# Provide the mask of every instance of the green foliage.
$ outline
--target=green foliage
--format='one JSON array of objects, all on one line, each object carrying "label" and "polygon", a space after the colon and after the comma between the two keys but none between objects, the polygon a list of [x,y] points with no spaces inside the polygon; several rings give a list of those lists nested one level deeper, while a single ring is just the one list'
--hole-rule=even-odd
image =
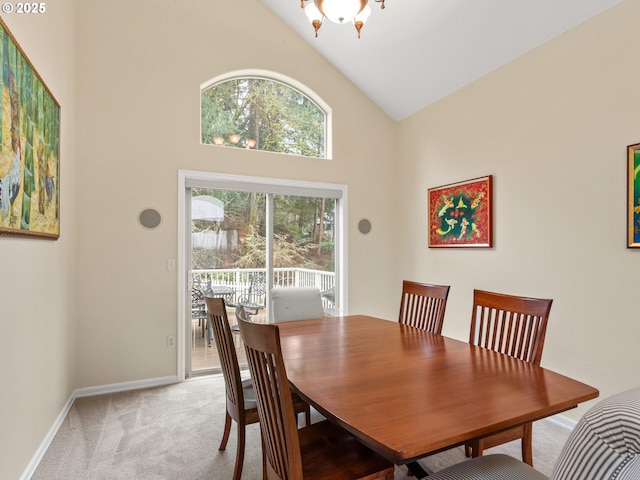
[{"label": "green foliage", "polygon": [[[204,249],[193,252],[193,268],[264,268],[266,264],[266,194],[227,190],[193,189],[192,196],[209,195],[221,200],[224,210],[224,220],[220,222],[193,219],[192,224],[192,232],[216,231],[226,236],[226,246],[213,251]],[[325,270],[327,265],[333,268],[333,231],[335,200],[331,199],[275,195],[274,200],[274,261],[276,267],[302,267]]]},{"label": "green foliage", "polygon": [[[308,254],[316,245],[302,241],[292,241],[285,235],[276,235],[274,237],[274,267],[301,267],[316,268],[317,266],[307,258]],[[242,268],[263,268],[266,264],[266,238],[257,231],[254,226],[250,225],[248,235],[243,238],[241,254],[236,262],[237,267]]]},{"label": "green foliage", "polygon": [[216,254],[216,250],[211,250],[199,248],[197,249],[194,248],[192,251],[192,269],[205,269],[214,268],[219,265],[220,259]]},{"label": "green foliage", "polygon": [[[237,78],[214,85],[201,93],[201,139],[203,143],[213,143],[215,137],[223,138],[228,146],[244,147],[248,138],[256,141],[255,149],[305,156],[325,157],[325,113],[311,100],[300,92],[280,82],[262,78]],[[238,134],[244,141],[235,145],[228,142],[231,134]]]},{"label": "green foliage", "polygon": [[320,243],[320,246],[323,252],[331,252],[334,250],[335,246],[334,242],[325,242],[327,241]]}]

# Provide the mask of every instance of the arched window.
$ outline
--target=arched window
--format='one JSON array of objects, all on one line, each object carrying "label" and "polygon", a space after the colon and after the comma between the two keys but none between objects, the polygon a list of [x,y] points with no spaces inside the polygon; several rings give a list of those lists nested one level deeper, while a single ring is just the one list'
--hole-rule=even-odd
[{"label": "arched window", "polygon": [[231,147],[251,149],[319,158],[330,158],[328,138],[330,116],[328,107],[315,95],[299,83],[271,72],[237,72],[214,79],[201,87],[201,143]]}]

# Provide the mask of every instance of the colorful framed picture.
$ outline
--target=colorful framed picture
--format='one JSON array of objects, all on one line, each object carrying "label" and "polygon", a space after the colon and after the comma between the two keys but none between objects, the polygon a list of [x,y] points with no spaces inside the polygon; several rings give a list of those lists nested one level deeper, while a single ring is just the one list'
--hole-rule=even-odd
[{"label": "colorful framed picture", "polygon": [[627,146],[627,155],[628,165],[627,170],[628,182],[627,186],[628,200],[628,205],[627,210],[628,214],[627,227],[627,248],[640,248],[640,144],[635,144]]},{"label": "colorful framed picture", "polygon": [[59,183],[60,162],[59,155],[60,133],[60,106],[32,65],[4,22],[0,18],[0,89],[2,105],[0,112],[0,236],[30,236],[51,239],[60,238],[60,212]]},{"label": "colorful framed picture", "polygon": [[428,247],[492,247],[492,176],[486,176],[461,182],[428,189],[428,220],[429,224]]}]

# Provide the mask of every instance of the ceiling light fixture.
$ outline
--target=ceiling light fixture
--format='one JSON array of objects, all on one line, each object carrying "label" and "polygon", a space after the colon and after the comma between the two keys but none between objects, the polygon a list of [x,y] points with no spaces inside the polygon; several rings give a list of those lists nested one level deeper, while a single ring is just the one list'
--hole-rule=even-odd
[{"label": "ceiling light fixture", "polygon": [[[315,30],[315,36],[318,37],[318,32],[325,18],[335,23],[343,24],[345,20],[353,23],[358,33],[358,38],[360,38],[361,29],[371,13],[371,9],[368,4],[369,0],[301,0],[301,6]],[[381,9],[385,9],[384,0],[373,0],[381,5]]]}]

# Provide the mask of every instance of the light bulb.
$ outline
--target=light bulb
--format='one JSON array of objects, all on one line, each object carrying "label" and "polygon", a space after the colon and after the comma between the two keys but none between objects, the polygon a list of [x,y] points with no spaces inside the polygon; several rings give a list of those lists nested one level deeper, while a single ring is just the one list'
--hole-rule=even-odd
[{"label": "light bulb", "polygon": [[353,23],[357,31],[358,37],[360,40],[361,29],[371,13],[371,9],[367,4],[358,15],[353,19]]},{"label": "light bulb", "polygon": [[354,17],[353,22],[354,24],[359,21],[363,24],[367,21],[372,11],[368,4]]},{"label": "light bulb", "polygon": [[310,1],[308,5],[304,9],[306,15],[309,20],[313,26],[315,31],[315,37],[319,36],[318,35],[318,31],[322,25],[322,20],[323,22],[324,17],[313,1]]},{"label": "light bulb", "polygon": [[353,20],[367,2],[366,0],[313,0],[321,13],[334,23],[342,23],[345,21]]},{"label": "light bulb", "polygon": [[314,20],[322,22],[323,15],[312,0],[304,7],[305,14],[311,23],[313,24]]}]

